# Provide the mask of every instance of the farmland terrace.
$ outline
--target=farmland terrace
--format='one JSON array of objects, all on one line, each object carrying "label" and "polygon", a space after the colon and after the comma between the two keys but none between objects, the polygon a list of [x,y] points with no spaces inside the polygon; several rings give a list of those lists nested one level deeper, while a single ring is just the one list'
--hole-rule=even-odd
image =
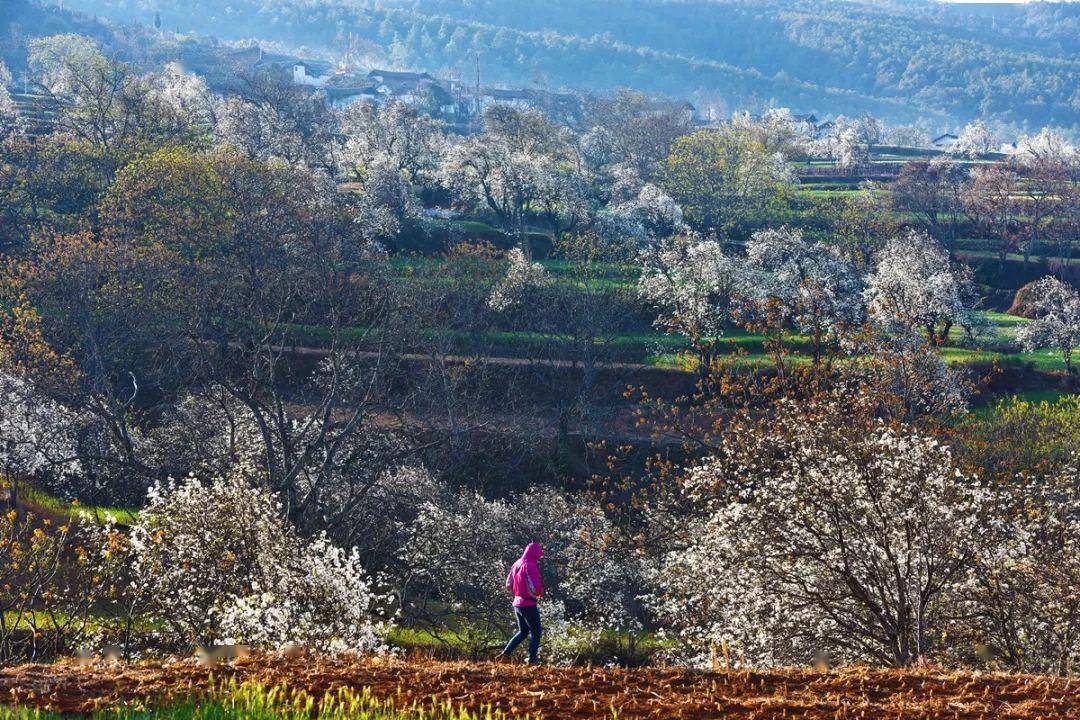
[{"label": "farmland terrace", "polygon": [[121,665],[63,663],[12,667],[0,670],[0,694],[23,706],[81,714],[100,708],[149,703],[207,692],[223,682],[253,682],[269,687],[285,685],[320,698],[344,688],[369,688],[376,697],[392,697],[399,704],[449,701],[465,709],[495,709],[513,716],[588,720],[606,718],[683,718],[832,719],[950,718],[955,720],[1061,718],[1080,718],[1080,699],[1074,678],[944,671],[939,669],[889,670],[852,667],[830,670],[786,669],[765,671],[660,669],[533,668],[484,663],[272,656],[243,659],[211,667],[192,660]]}]

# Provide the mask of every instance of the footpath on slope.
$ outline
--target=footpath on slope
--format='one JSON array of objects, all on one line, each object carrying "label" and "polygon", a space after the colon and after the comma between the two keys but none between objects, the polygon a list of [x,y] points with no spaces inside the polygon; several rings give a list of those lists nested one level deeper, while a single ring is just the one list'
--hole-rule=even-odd
[{"label": "footpath on slope", "polygon": [[822,671],[803,669],[768,671],[695,671],[680,669],[610,669],[547,667],[531,668],[501,664],[395,660],[374,658],[262,656],[209,667],[187,660],[119,664],[62,662],[0,668],[0,702],[76,713],[123,704],[163,702],[167,698],[202,693],[216,683],[253,681],[270,686],[283,684],[320,696],[343,687],[372,689],[375,695],[405,703],[444,700],[473,710],[492,705],[517,717],[541,717],[550,720],[611,720],[613,707],[619,719],[684,720],[751,718],[756,720],[921,719],[978,720],[1080,718],[1080,681],[1071,678],[945,671],[931,668],[912,671],[850,668]]}]

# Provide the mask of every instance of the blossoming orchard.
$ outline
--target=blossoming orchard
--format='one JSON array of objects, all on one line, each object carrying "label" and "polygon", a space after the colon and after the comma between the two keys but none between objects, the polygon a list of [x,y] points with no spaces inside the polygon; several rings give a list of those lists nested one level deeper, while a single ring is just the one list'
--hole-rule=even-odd
[{"label": "blossoming orchard", "polygon": [[[1078,391],[1080,156],[1068,132],[1049,128],[1024,134],[1004,153],[992,125],[974,117],[948,147],[925,147],[925,133],[866,115],[819,122],[778,107],[704,123],[675,103],[630,92],[585,98],[578,115],[557,104],[490,103],[467,128],[403,99],[336,103],[341,87],[305,84],[261,67],[226,86],[174,62],[151,68],[76,34],[27,39],[23,93],[0,63],[0,663],[107,657],[125,661],[303,652],[330,664],[418,656],[474,662],[496,659],[517,630],[540,641],[540,661],[552,666],[679,666],[738,672],[783,667],[975,670],[1072,676],[1080,664],[1080,409]],[[544,558],[525,568],[529,543],[542,544]]]}]

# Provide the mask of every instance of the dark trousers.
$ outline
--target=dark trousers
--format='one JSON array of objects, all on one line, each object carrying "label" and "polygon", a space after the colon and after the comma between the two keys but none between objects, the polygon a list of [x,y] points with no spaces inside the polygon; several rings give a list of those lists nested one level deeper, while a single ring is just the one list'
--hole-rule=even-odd
[{"label": "dark trousers", "polygon": [[529,655],[529,663],[537,663],[542,630],[539,610],[537,606],[514,608],[518,631],[510,640],[503,651],[503,655],[510,655],[527,637],[530,641],[528,647]]}]

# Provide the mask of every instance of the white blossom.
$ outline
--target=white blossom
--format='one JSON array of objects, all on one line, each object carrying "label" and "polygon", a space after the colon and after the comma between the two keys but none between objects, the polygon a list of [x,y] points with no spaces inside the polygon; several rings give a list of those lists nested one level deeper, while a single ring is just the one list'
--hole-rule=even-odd
[{"label": "white blossom", "polygon": [[0,464],[8,476],[33,477],[48,473],[61,475],[78,473],[80,469],[77,448],[77,433],[81,418],[79,414],[47,397],[26,380],[10,373],[0,373]]},{"label": "white blossom", "polygon": [[735,459],[710,458],[687,470],[690,492],[720,493],[707,516],[687,524],[688,547],[670,553],[657,576],[656,609],[699,662],[724,645],[749,665],[803,664],[818,659],[906,664],[931,653],[954,622],[954,600],[966,581],[967,561],[975,552],[981,532],[979,512],[986,498],[975,482],[958,471],[947,448],[934,439],[882,427],[864,437],[831,437],[808,418],[735,454]]},{"label": "white blossom", "polygon": [[8,89],[12,82],[12,76],[6,65],[0,59],[0,140],[21,129],[22,124],[20,116]]},{"label": "white blossom", "polygon": [[861,281],[853,265],[844,259],[837,247],[820,242],[812,243],[805,239],[801,230],[784,227],[776,230],[762,230],[753,235],[747,245],[747,266],[756,273],[748,291],[749,297],[759,302],[776,299],[784,310],[784,321],[793,323],[800,331],[815,336],[837,336],[842,330],[858,325],[863,314]]},{"label": "white blossom", "polygon": [[864,166],[870,160],[869,147],[865,142],[857,126],[848,126],[838,134],[834,152],[836,161],[838,166],[845,169],[850,169]]},{"label": "white blossom", "polygon": [[1046,477],[1017,477],[994,491],[994,530],[991,542],[985,543],[976,558],[976,571],[972,574],[967,594],[971,616],[977,620],[969,635],[976,648],[974,659],[958,652],[960,661],[992,661],[1022,672],[1068,674],[1080,659],[1080,495],[1080,474],[1074,457],[1070,465]]},{"label": "white blossom", "polygon": [[542,286],[548,281],[547,273],[540,263],[530,261],[526,256],[523,250],[519,248],[513,248],[507,253],[508,265],[506,274],[494,287],[489,298],[488,304],[491,309],[497,312],[505,312],[520,305],[523,301],[525,293],[530,289]]},{"label": "white blossom", "polygon": [[227,478],[205,484],[194,478],[155,487],[130,536],[135,557],[133,571],[153,613],[162,619],[178,641],[206,646],[217,643],[234,643],[279,648],[290,645],[308,645],[325,650],[371,651],[379,645],[384,626],[373,616],[382,600],[354,553],[337,548],[321,535],[305,542],[284,520],[281,507],[268,492],[251,485],[252,472],[240,469]]},{"label": "white blossom", "polygon": [[659,309],[658,324],[668,330],[683,333],[695,340],[719,336],[733,320],[738,297],[747,291],[745,262],[724,252],[719,242],[690,236],[678,236],[667,240],[642,254],[642,271],[638,284],[639,292]]},{"label": "white blossom", "polygon": [[994,135],[985,121],[980,119],[972,122],[964,127],[952,149],[951,153],[973,158],[991,151],[996,147],[996,141]]},{"label": "white blossom", "polygon": [[938,334],[947,332],[949,326],[960,322],[965,313],[962,278],[952,267],[947,252],[934,240],[924,233],[912,230],[906,234],[889,240],[879,254],[874,272],[869,276],[865,293],[868,310],[872,318],[884,328],[895,332],[909,331],[915,328],[925,329],[931,339],[945,339]]},{"label": "white blossom", "polygon": [[185,70],[176,63],[170,63],[161,74],[153,78],[152,83],[153,91],[166,107],[170,107],[180,117],[185,118],[190,122],[205,128],[212,128],[216,122],[217,114],[221,101],[209,88],[202,78]]},{"label": "white blossom", "polygon": [[1022,136],[1017,143],[1016,159],[1022,164],[1033,165],[1043,162],[1048,162],[1058,164],[1067,164],[1078,160],[1078,151],[1076,147],[1067,141],[1062,134],[1051,128],[1044,128],[1035,134]]},{"label": "white blossom", "polygon": [[1017,332],[1017,338],[1028,351],[1043,348],[1053,348],[1059,351],[1068,371],[1072,371],[1072,353],[1080,344],[1080,294],[1073,286],[1049,276],[1038,281],[1032,288],[1031,294],[1035,317],[1032,321],[1020,327]]}]

